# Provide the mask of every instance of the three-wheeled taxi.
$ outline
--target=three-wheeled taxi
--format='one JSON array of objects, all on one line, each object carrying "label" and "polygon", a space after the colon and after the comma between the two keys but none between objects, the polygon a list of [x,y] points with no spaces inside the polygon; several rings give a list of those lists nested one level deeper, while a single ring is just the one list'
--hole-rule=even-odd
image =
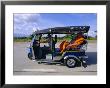
[{"label": "three-wheeled taxi", "polygon": [[61,64],[65,65],[70,68],[72,68],[78,65],[85,67],[87,67],[86,61],[87,60],[85,59],[89,57],[85,54],[85,52],[87,49],[87,43],[88,45],[87,39],[88,33],[90,26],[69,26],[65,27],[60,27],[50,28],[42,30],[36,31],[33,35],[32,41],[31,42],[28,48],[28,58],[35,61],[38,61],[39,64],[43,63],[54,64]]}]

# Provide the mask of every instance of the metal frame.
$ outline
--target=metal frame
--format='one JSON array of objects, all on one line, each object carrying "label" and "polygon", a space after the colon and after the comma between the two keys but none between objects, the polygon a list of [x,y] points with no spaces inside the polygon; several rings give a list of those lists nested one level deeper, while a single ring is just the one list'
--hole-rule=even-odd
[{"label": "metal frame", "polygon": [[[51,85],[29,85],[31,84],[24,85],[20,84],[20,85],[13,84],[7,85],[9,84],[5,84],[5,6],[8,5],[106,5],[107,13],[106,19],[107,21],[106,25],[107,29],[106,37],[107,43],[107,51],[106,56],[108,60],[110,57],[110,53],[109,55],[110,50],[109,46],[110,44],[109,39],[110,33],[109,35],[110,31],[110,2],[108,0],[106,1],[88,1],[90,0],[85,1],[81,1],[77,0],[79,1],[1,1],[1,60],[0,58],[1,62],[1,87],[6,88],[21,88],[25,87],[28,88],[35,87],[33,88],[40,87],[61,87],[61,85],[53,85],[55,86]],[[88,88],[88,87],[90,88],[90,86],[88,85],[75,85],[73,86]],[[65,87],[69,87],[73,85],[64,85]],[[106,85],[101,86],[103,85],[99,85],[99,87],[103,87]],[[91,88],[95,87],[92,85],[91,85]],[[107,65],[108,63],[110,61],[107,61]],[[107,79],[109,78],[108,76]]]}]

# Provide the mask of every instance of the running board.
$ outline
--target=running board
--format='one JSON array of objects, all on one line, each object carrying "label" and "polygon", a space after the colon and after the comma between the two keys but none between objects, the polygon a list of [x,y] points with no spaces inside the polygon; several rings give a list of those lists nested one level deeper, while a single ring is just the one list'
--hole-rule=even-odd
[{"label": "running board", "polygon": [[49,64],[61,64],[61,62],[49,61],[38,61],[38,64],[46,63]]}]

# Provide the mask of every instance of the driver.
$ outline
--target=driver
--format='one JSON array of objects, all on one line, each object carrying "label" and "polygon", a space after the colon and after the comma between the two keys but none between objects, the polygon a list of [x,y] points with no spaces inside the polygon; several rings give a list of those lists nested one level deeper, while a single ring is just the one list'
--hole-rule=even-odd
[{"label": "driver", "polygon": [[39,55],[40,45],[40,41],[41,35],[36,35],[34,40],[33,43],[33,48],[35,59],[39,59]]},{"label": "driver", "polygon": [[39,50],[40,46],[39,41],[35,39],[33,43],[33,48],[35,59],[38,59]]}]

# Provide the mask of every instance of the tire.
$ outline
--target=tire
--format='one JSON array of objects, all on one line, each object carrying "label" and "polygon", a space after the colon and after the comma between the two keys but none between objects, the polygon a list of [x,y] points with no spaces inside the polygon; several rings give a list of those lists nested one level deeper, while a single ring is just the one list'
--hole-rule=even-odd
[{"label": "tire", "polygon": [[70,68],[74,68],[76,66],[76,62],[77,62],[75,58],[74,57],[70,57],[66,59],[65,64],[66,66]]},{"label": "tire", "polygon": [[30,53],[28,53],[28,58],[32,60],[32,54]]},{"label": "tire", "polygon": [[82,65],[85,69],[87,66],[86,61],[83,61],[82,64]]}]

